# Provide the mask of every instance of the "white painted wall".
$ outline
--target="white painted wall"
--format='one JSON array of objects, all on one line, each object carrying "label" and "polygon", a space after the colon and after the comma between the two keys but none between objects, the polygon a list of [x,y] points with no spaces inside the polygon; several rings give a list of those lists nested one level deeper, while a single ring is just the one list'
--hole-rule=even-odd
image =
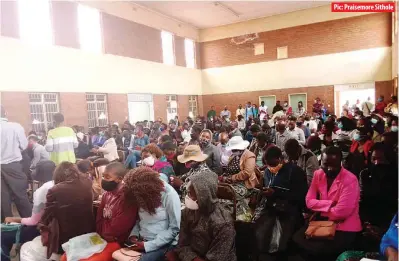
[{"label": "white painted wall", "polygon": [[370,49],[341,53],[323,55],[292,59],[287,59],[269,62],[240,65],[227,67],[206,69],[202,71],[202,90],[203,94],[211,94],[240,92],[275,89],[341,84],[391,80],[392,70],[391,47]]},{"label": "white painted wall", "polygon": [[80,50],[56,46],[37,47],[26,44],[19,40],[4,37],[0,37],[0,91],[61,92],[89,92],[112,93],[135,93],[176,94],[197,95],[202,93],[201,86],[201,74],[200,70],[168,65],[136,59],[110,55],[88,53]]}]

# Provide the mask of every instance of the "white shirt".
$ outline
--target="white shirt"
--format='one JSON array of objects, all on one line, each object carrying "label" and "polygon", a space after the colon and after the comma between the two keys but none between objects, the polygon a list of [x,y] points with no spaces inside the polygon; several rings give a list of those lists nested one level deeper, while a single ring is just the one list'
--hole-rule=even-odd
[{"label": "white shirt", "polygon": [[288,127],[287,130],[291,135],[292,136],[296,139],[298,140],[298,141],[301,145],[305,145],[306,140],[305,139],[304,131],[301,129],[297,127],[296,127],[292,130],[291,131]]},{"label": "white shirt", "polygon": [[238,117],[240,115],[244,117],[245,119],[245,109],[243,108],[239,109],[239,107],[236,111],[236,117]]},{"label": "white shirt", "polygon": [[314,129],[315,129],[316,132],[317,130],[317,122],[315,120],[311,120],[309,121],[304,121],[304,125],[308,127],[310,131],[311,133],[313,128]]},{"label": "white shirt", "polygon": [[260,106],[259,109],[259,115],[260,115],[259,117],[261,121],[264,120],[264,119],[267,114],[267,108],[268,108],[265,104],[264,106]]},{"label": "white shirt", "polygon": [[238,129],[241,130],[245,130],[246,126],[246,123],[244,119],[240,120],[242,121],[237,121],[238,123]]}]

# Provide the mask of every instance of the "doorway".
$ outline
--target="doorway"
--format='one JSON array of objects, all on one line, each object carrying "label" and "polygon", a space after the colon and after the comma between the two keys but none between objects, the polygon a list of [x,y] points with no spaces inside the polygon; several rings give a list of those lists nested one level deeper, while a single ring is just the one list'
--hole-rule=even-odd
[{"label": "doorway", "polygon": [[263,101],[267,107],[267,112],[270,116],[272,113],[273,108],[276,104],[276,96],[274,95],[270,95],[268,96],[260,96],[259,99],[259,105],[260,107],[260,103]]},{"label": "doorway", "polygon": [[[337,115],[342,115],[343,107],[349,101],[349,108],[353,108],[351,107],[355,105],[359,99],[359,103],[357,106],[362,110],[361,105],[370,98],[371,103],[374,104],[375,100],[375,83],[364,83],[360,84],[336,85],[334,87],[335,99],[336,103],[335,104],[335,110],[337,113]],[[373,108],[369,108],[370,110],[374,110],[374,105]]]},{"label": "doorway", "polygon": [[129,120],[132,124],[138,122],[146,120],[154,121],[154,110],[153,106],[152,95],[150,94],[128,94],[128,104]]}]

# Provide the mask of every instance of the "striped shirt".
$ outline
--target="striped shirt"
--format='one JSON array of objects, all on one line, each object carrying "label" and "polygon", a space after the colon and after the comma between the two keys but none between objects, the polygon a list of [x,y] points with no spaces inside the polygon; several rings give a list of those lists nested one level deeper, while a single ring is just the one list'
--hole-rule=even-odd
[{"label": "striped shirt", "polygon": [[78,141],[75,132],[71,128],[67,127],[59,127],[48,132],[47,141],[45,147],[48,152],[50,152],[50,159],[57,165],[64,161],[75,163],[76,161],[74,149],[78,147]]}]

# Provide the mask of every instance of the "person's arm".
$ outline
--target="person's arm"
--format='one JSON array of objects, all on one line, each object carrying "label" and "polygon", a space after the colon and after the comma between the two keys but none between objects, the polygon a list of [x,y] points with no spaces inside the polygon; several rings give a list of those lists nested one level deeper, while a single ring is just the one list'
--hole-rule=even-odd
[{"label": "person's arm", "polygon": [[80,145],[79,144],[76,134],[72,131],[73,143],[73,147],[76,148]]},{"label": "person's arm", "polygon": [[46,151],[51,152],[54,150],[54,140],[51,134],[52,134],[51,130],[48,134],[45,147]]},{"label": "person's arm", "polygon": [[169,222],[169,225],[167,229],[158,233],[154,240],[148,241],[144,243],[145,252],[149,252],[157,250],[166,245],[171,243],[178,235],[180,230],[181,212],[181,206],[180,199],[176,191],[172,189],[165,196],[165,207]]},{"label": "person's arm", "polygon": [[218,150],[215,145],[214,149],[213,147],[212,160],[212,169],[217,175],[222,174],[222,170],[220,162],[221,160],[221,156],[219,150]]},{"label": "person's arm", "polygon": [[44,209],[43,209],[38,213],[32,213],[31,217],[27,218],[23,218],[21,219],[21,223],[22,225],[31,226],[36,226],[40,220],[44,212]]},{"label": "person's arm", "polygon": [[396,214],[395,216],[391,222],[390,226],[388,230],[384,235],[381,241],[380,247],[380,251],[381,255],[386,256],[387,256],[387,252],[392,251],[388,249],[391,247],[397,247],[396,243],[392,240],[393,238],[392,237],[396,236],[397,238],[397,229],[396,224],[398,220],[398,218]]},{"label": "person's arm", "polygon": [[104,154],[108,154],[111,153],[112,147],[111,145],[110,147],[110,143],[105,144],[103,145],[105,146],[98,148],[98,152],[100,152]]},{"label": "person's arm", "polygon": [[317,199],[318,193],[318,184],[320,176],[323,173],[319,172],[316,172],[314,176],[311,184],[309,188],[308,192],[306,196],[306,204],[309,209],[316,212],[328,212],[333,202],[332,200],[319,200]]},{"label": "person's arm", "polygon": [[191,248],[190,243],[191,245],[190,236],[191,232],[188,224],[187,215],[190,215],[190,210],[186,209],[185,208],[182,212],[182,218],[180,231],[179,236],[179,240],[178,245],[175,250],[178,256],[181,261],[191,261],[198,256]]},{"label": "person's arm", "polygon": [[298,142],[302,145],[304,146],[306,143],[304,132],[303,130],[298,128],[299,132],[299,140]]},{"label": "person's arm", "polygon": [[250,179],[250,178],[253,172],[254,174],[256,164],[255,157],[248,157],[245,161],[243,165],[244,165],[244,169],[239,172],[239,173],[232,176],[232,180],[233,182],[240,181],[244,181]]},{"label": "person's arm", "polygon": [[234,246],[235,244],[235,231],[233,223],[227,223],[221,224],[216,226],[212,228],[212,237],[213,237],[209,246],[209,249],[205,256],[206,261],[229,261],[232,254],[235,250]]},{"label": "person's arm", "polygon": [[344,220],[350,215],[351,215],[359,202],[358,201],[360,192],[359,185],[357,179],[356,179],[349,184],[345,186],[345,185],[342,186],[342,190],[337,201],[335,206],[331,207],[329,211],[328,212],[328,216],[330,220]]},{"label": "person's arm", "polygon": [[307,181],[308,185],[310,185],[312,181],[314,174],[315,171],[319,169],[319,164],[318,160],[316,156],[311,156],[309,158],[305,164],[306,164],[306,171]]},{"label": "person's arm", "polygon": [[22,151],[26,149],[28,145],[28,141],[25,135],[25,132],[22,126],[20,124],[16,132],[20,150]]}]

